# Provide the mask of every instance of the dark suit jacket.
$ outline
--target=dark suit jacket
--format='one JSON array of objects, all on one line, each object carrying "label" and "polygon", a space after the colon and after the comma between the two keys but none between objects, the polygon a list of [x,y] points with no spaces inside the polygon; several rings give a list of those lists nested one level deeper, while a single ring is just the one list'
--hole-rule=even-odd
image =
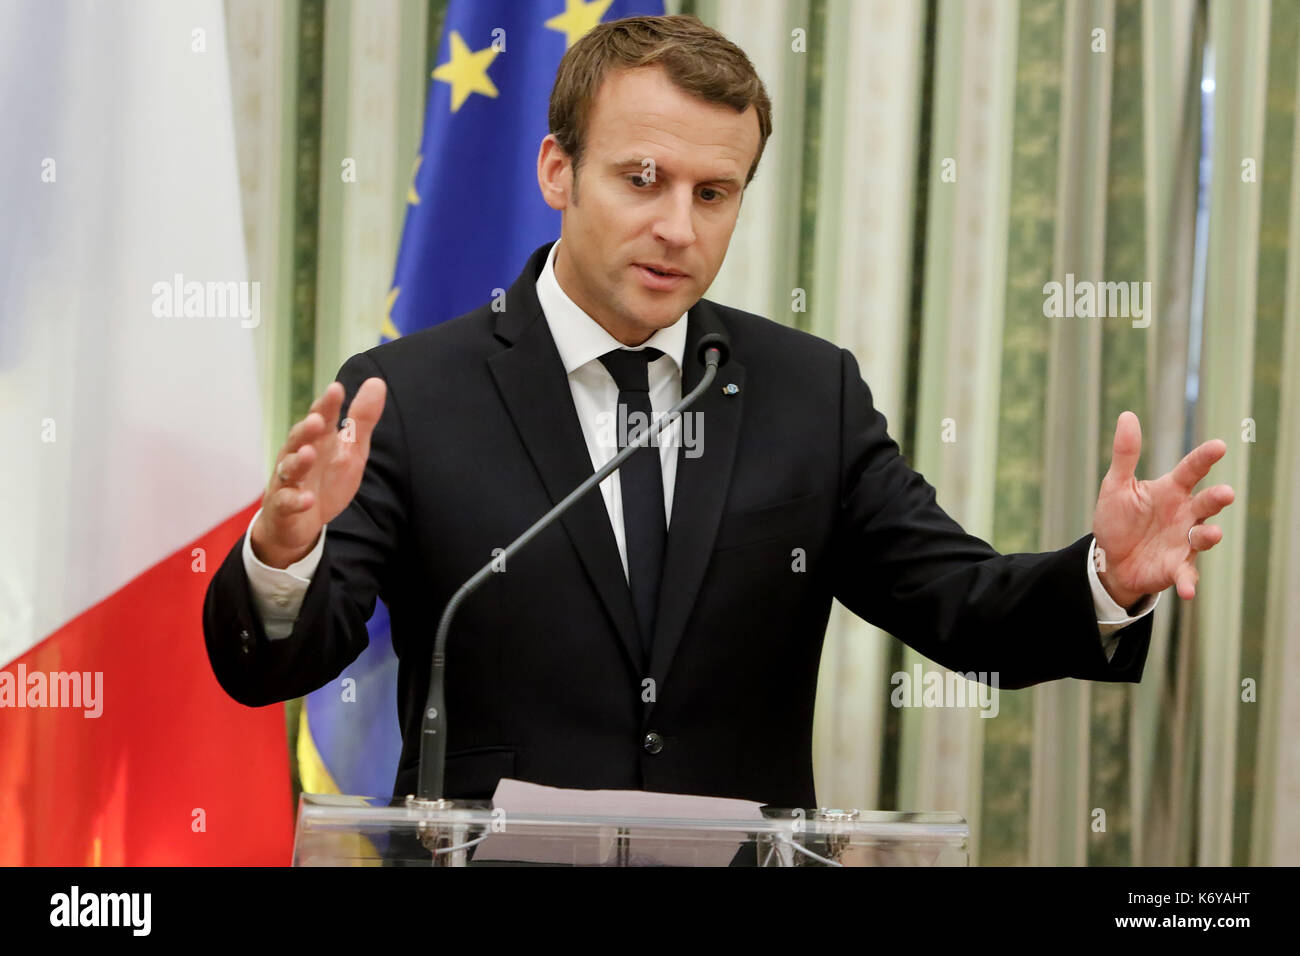
[{"label": "dark suit jacket", "polygon": [[[937,505],[933,488],[903,460],[849,351],[757,316],[701,299],[689,312],[683,395],[702,377],[693,344],[706,332],[726,332],[733,352],[717,381],[740,386],[735,395],[713,386],[701,398],[703,455],[680,455],[652,657],[642,662],[631,598],[602,496],[594,490],[463,604],[450,631],[447,663],[448,795],[488,797],[502,775],[560,787],[631,788],[746,798],[789,807],[816,807],[811,752],[815,682],[832,597],[941,665],[960,671],[997,671],[1002,689],[1062,678],[1138,682],[1150,638],[1150,615],[1125,630],[1111,663],[1103,655],[1085,567],[1090,535],[1055,553],[1001,555],[959,526]],[[593,471],[562,364],[534,291],[550,244],[534,252],[498,312],[488,307],[353,356],[338,373],[350,398],[369,375],[386,379],[388,397],[357,498],[328,527],[323,554],[290,637],[269,642],[255,610],[237,542],[212,580],[203,609],[206,645],[217,680],[234,699],[256,707],[303,695],[336,678],[363,650],[377,594],[390,607],[393,642],[400,661],[397,709],[404,740],[394,793],[413,792],[434,630],[444,604],[461,583]],[[642,701],[646,677],[654,680],[654,702]]]}]

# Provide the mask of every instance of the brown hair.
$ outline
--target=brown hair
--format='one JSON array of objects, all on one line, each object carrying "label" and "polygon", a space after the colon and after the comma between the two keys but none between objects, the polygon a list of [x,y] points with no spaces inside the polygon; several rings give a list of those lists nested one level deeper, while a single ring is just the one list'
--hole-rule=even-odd
[{"label": "brown hair", "polygon": [[726,105],[741,113],[753,105],[759,122],[760,142],[744,184],[751,182],[772,128],[770,99],[748,56],[739,47],[691,15],[629,17],[596,25],[567,50],[559,65],[549,104],[549,129],[573,163],[575,180],[583,155],[588,124],[597,91],[608,71],[654,65],[663,67],[670,81],[683,91],[709,102]]}]

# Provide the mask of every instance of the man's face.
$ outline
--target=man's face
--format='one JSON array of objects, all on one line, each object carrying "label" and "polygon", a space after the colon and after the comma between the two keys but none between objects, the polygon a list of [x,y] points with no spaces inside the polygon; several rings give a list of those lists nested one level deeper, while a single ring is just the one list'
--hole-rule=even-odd
[{"label": "man's face", "polygon": [[[593,104],[576,194],[571,161],[550,135],[543,141],[538,162],[539,181],[547,204],[562,211],[561,243],[555,265],[558,282],[574,302],[624,344],[635,346],[674,322],[704,295],[722,265],[739,212],[744,181],[759,146],[759,125],[752,105],[743,113],[693,97],[674,86],[659,66],[614,71],[604,79]],[[652,268],[675,273],[667,278],[653,274]]]}]

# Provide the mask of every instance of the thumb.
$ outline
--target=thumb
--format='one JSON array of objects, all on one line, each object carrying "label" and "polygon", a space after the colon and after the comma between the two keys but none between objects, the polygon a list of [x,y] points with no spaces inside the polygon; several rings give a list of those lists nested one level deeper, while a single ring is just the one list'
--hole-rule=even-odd
[{"label": "thumb", "polygon": [[1141,450],[1141,429],[1138,417],[1133,412],[1125,410],[1118,417],[1112,449],[1112,462],[1106,477],[1121,481],[1131,481],[1135,476]]}]

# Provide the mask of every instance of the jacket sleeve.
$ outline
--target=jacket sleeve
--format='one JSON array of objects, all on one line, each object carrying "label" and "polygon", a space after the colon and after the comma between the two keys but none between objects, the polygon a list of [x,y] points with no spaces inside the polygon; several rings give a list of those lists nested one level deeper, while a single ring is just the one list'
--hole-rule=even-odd
[{"label": "jacket sleeve", "polygon": [[[409,511],[409,479],[400,414],[390,385],[381,417],[372,434],[370,452],[359,490],[347,507],[329,524],[323,551],[291,633],[285,638],[268,640],[253,601],[242,558],[243,537],[235,543],[210,583],[204,602],[203,619],[206,648],[217,681],[233,699],[256,707],[301,696],[326,684],[358,657],[368,644],[366,624],[378,598],[389,594],[394,583]],[[340,426],[361,383],[370,376],[385,377],[373,358],[363,353],[348,359],[337,376],[346,388]]]},{"label": "jacket sleeve", "polygon": [[1151,632],[1151,614],[1115,633],[1119,643],[1109,662],[1103,650],[1086,569],[1091,533],[1055,552],[999,554],[987,542],[965,532],[937,503],[934,489],[902,457],[850,353],[842,350],[840,504],[833,546],[832,570],[834,595],[849,609],[944,667],[961,672],[997,672],[1000,686],[1012,689],[1065,677],[1112,682],[1141,680]]}]

